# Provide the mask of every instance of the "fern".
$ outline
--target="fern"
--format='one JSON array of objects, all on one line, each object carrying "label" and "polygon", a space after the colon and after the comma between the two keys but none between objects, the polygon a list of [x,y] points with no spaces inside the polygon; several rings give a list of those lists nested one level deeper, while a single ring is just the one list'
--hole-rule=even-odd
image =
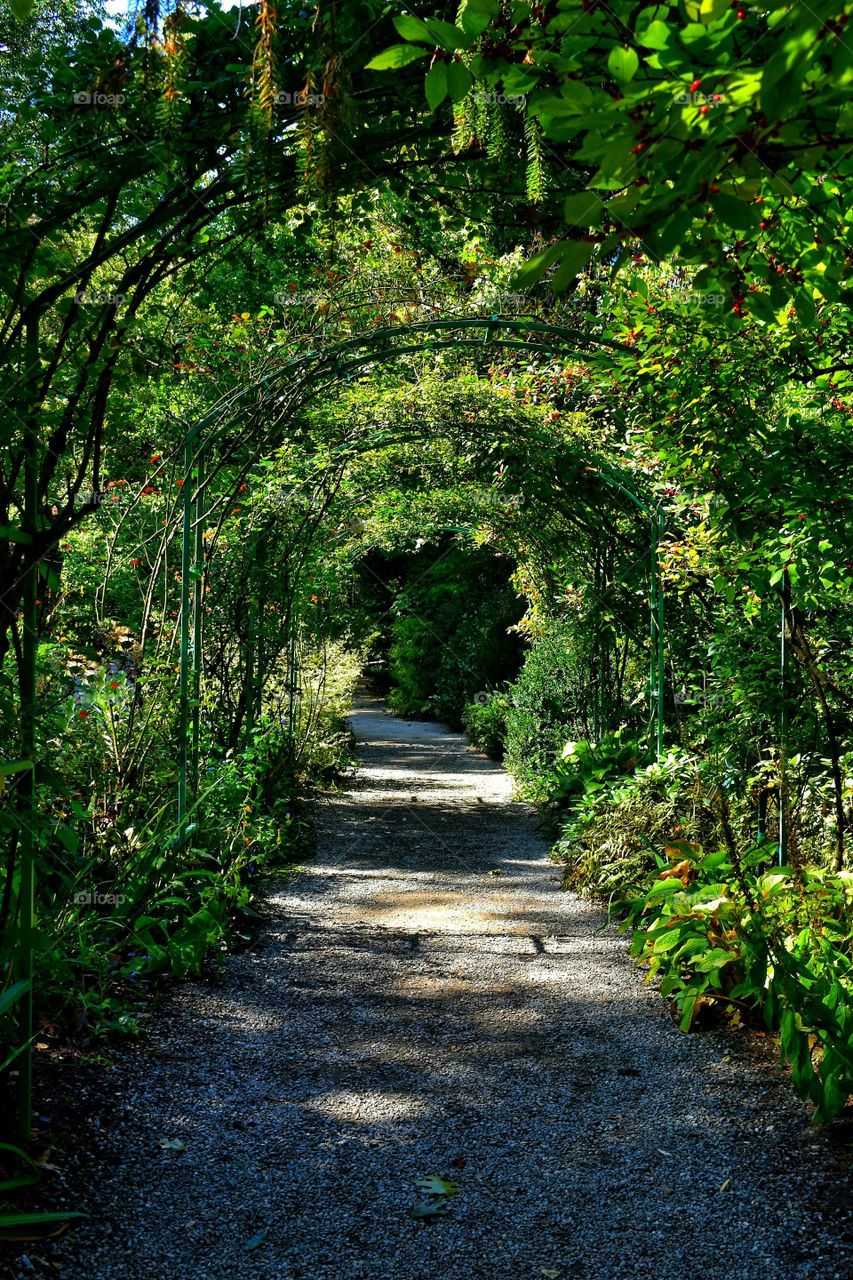
[{"label": "fern", "polygon": [[526,176],[527,197],[533,203],[538,203],[543,199],[546,185],[546,177],[542,154],[542,143],[540,126],[537,119],[531,115],[526,115],[524,125],[524,129],[527,159]]}]

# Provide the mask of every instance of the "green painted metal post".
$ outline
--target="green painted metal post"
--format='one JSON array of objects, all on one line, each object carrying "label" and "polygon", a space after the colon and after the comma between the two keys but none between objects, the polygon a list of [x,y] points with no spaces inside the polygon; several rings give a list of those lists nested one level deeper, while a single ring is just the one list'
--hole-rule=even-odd
[{"label": "green painted metal post", "polygon": [[[36,695],[38,564],[34,563],[23,585],[23,597],[20,680],[21,755],[33,763],[33,767],[24,770],[18,792],[20,867],[18,973],[29,985],[21,1000],[19,1021],[23,1048],[18,1061],[18,1130],[21,1141],[28,1145],[31,1139],[32,1111],[32,1049],[34,1010],[33,976],[34,972],[35,881],[34,858],[34,837],[36,814]],[[38,438],[35,420],[28,424],[25,443],[24,508],[24,531],[35,541],[39,533],[38,494]]]},{"label": "green painted metal post", "polygon": [[783,572],[780,659],[780,684],[781,700],[780,723],[780,761],[778,787],[778,832],[779,846],[778,861],[780,866],[785,863],[787,856],[787,749],[788,727],[788,653],[787,630],[788,613],[790,608],[790,579],[786,568]]},{"label": "green painted metal post", "polygon": [[188,738],[189,734],[189,660],[190,638],[190,574],[191,566],[193,497],[192,490],[192,445],[187,441],[184,453],[182,553],[181,571],[179,698],[178,813],[178,840],[183,844],[186,839]]},{"label": "green painted metal post", "polygon": [[191,774],[194,798],[198,800],[199,788],[199,755],[201,696],[203,618],[204,596],[204,530],[203,526],[205,497],[204,492],[204,456],[201,450],[198,456],[194,503],[195,539],[193,573],[193,631],[192,654],[192,703]]},{"label": "green painted metal post", "polygon": [[248,617],[247,640],[245,658],[245,721],[246,743],[247,748],[251,747],[254,730],[255,714],[254,700],[255,696],[255,643],[256,623],[255,600],[250,590],[248,605]]},{"label": "green painted metal post", "polygon": [[664,514],[658,511],[657,515],[652,515],[652,586],[651,597],[653,602],[651,635],[652,645],[652,661],[654,665],[653,688],[655,703],[656,737],[656,758],[660,760],[663,749],[664,647],[664,613],[663,584],[660,566],[659,553],[665,530]]}]

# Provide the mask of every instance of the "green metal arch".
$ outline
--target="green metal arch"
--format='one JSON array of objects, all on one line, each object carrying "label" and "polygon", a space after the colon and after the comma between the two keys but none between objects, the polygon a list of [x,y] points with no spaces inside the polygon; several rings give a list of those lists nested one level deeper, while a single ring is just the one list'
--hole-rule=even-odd
[{"label": "green metal arch", "polygon": [[[198,717],[201,639],[200,567],[203,555],[201,538],[204,494],[204,465],[206,450],[230,429],[244,399],[261,391],[272,394],[278,386],[296,384],[302,406],[331,386],[350,380],[356,371],[409,354],[435,354],[442,351],[488,347],[584,358],[606,351],[629,355],[632,349],[611,339],[592,340],[577,329],[493,315],[487,318],[462,318],[435,320],[377,330],[297,358],[265,374],[221,403],[188,431],[184,439],[180,680],[179,685],[179,765],[177,839],[183,842],[191,832],[187,824],[187,775],[191,755],[194,775],[198,774]],[[650,521],[650,700],[657,758],[661,756],[663,728],[664,619],[659,547],[664,528],[664,514],[651,495],[639,489],[631,476],[598,459],[589,469],[634,504]],[[341,450],[355,454],[377,446],[377,437],[373,436]],[[502,331],[535,335],[537,339],[509,339],[496,336]],[[193,580],[193,638],[190,644],[190,584]],[[473,330],[483,331],[480,338],[444,336]],[[227,414],[228,422],[206,435]],[[411,343],[414,335],[424,335],[426,342]]]}]

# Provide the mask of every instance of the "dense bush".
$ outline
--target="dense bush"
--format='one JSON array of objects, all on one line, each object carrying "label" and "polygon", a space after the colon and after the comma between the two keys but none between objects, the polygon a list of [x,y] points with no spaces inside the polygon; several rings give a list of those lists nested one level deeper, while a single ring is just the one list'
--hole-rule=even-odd
[{"label": "dense bush", "polygon": [[463,724],[465,732],[473,745],[494,759],[500,761],[504,757],[509,703],[507,695],[499,692],[487,694],[484,690],[482,700],[467,704],[463,711]]},{"label": "dense bush", "polygon": [[[703,840],[719,830],[716,816],[708,805],[695,759],[680,750],[670,749],[661,760],[637,768],[633,773],[598,777],[587,774],[585,789],[575,793],[573,806],[564,819],[552,854],[565,865],[564,879],[567,886],[596,894],[608,894],[625,889],[655,866],[656,852],[676,839]],[[555,791],[560,795],[560,781],[555,782]]]},{"label": "dense bush", "polygon": [[546,623],[527,654],[521,672],[511,687],[507,714],[506,765],[523,791],[532,798],[543,801],[549,798],[551,774],[567,740],[583,736],[585,730],[584,673],[576,653],[577,635],[571,621],[552,618]]},{"label": "dense bush", "polygon": [[393,686],[388,701],[393,710],[404,716],[433,716],[461,729],[465,706],[479,695],[516,674],[521,660],[521,641],[508,630],[518,619],[521,609],[517,596],[507,582],[507,569],[489,553],[454,550],[439,559],[432,568],[403,593],[394,625],[389,663]]}]

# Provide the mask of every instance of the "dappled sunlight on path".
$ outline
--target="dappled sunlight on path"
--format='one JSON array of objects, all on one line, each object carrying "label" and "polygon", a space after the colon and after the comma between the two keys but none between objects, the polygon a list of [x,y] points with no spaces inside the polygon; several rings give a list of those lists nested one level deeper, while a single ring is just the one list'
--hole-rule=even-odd
[{"label": "dappled sunlight on path", "polygon": [[[738,1034],[682,1036],[631,965],[625,941],[592,905],[562,891],[529,807],[513,802],[506,774],[440,725],[395,721],[376,699],[364,698],[354,714],[361,769],[320,805],[317,860],[271,894],[268,926],[254,950],[228,959],[220,987],[186,983],[173,997],[148,1068],[121,1067],[127,1093],[124,1134],[113,1139],[115,1167],[104,1197],[104,1220],[61,1246],[77,1280],[217,1280],[239,1276],[308,1280],[523,1280],[555,1275],[593,1280],[787,1280],[849,1276],[850,1238],[834,1160],[780,1073],[740,1045]],[[460,1186],[446,1217],[425,1224],[409,1217],[419,1174],[454,1178]],[[157,1149],[163,1135],[186,1142],[183,1154]]]}]

